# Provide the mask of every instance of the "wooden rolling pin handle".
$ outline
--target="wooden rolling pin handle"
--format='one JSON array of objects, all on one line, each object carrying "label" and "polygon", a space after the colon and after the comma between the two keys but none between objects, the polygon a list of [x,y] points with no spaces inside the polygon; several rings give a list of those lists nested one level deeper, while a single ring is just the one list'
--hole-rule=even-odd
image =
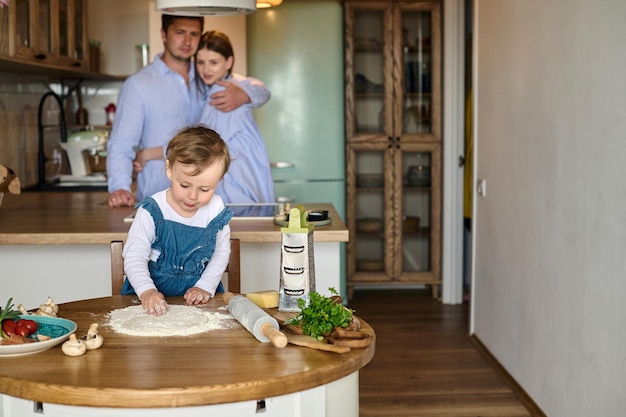
[{"label": "wooden rolling pin handle", "polygon": [[261,333],[270,340],[271,344],[278,348],[284,348],[287,344],[288,340],[286,335],[273,327],[270,323],[264,323],[261,327]]},{"label": "wooden rolling pin handle", "polygon": [[227,306],[230,301],[234,296],[235,295],[231,292],[228,292],[224,293],[223,298],[224,301]]}]

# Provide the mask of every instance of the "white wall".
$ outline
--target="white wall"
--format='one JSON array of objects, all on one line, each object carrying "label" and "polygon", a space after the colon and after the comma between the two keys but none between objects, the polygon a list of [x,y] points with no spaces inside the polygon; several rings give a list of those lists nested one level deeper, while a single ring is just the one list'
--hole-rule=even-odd
[{"label": "white wall", "polygon": [[[204,31],[213,30],[217,30],[225,33],[229,38],[234,49],[235,59],[234,72],[243,75],[247,75],[246,44],[246,15],[237,15],[235,16],[205,16],[205,20]],[[161,26],[161,13],[155,11],[155,0],[149,0],[148,10],[149,12],[149,41],[151,58],[163,51],[163,45],[160,32]]]},{"label": "white wall", "polygon": [[88,0],[88,35],[90,39],[100,40],[101,44],[101,72],[114,75],[130,75],[137,70],[135,54],[135,45],[149,42],[148,9],[148,2],[144,0]]},{"label": "white wall", "polygon": [[626,188],[626,20],[626,3],[622,0],[508,0],[476,0],[475,23],[476,60],[475,85],[477,177],[487,179],[487,195],[476,199],[475,267],[472,325],[476,336],[484,343],[549,417],[625,416],[626,412]]},{"label": "white wall", "polygon": [[[155,0],[88,0],[88,38],[101,41],[101,71],[108,74],[117,75],[129,75],[137,71],[135,45],[145,43],[150,44],[150,62],[157,53],[163,52],[163,47],[160,33],[161,23],[161,13],[155,11]],[[234,71],[242,75],[246,75],[247,64],[246,59],[246,19],[245,15],[233,16],[205,17],[205,30],[220,30],[229,36],[235,52],[235,64]]]},{"label": "white wall", "polygon": [[[160,34],[161,22],[161,14],[155,11],[155,0],[88,0],[88,38],[101,41],[101,72],[112,75],[128,76],[139,69],[135,46],[144,43],[149,44],[149,61],[153,60],[154,56],[164,50]],[[205,30],[220,30],[227,34],[231,40],[235,53],[235,62],[234,71],[247,76],[246,41],[246,16],[234,16],[205,17]],[[88,110],[90,123],[104,125],[106,120],[105,107],[110,103],[116,103],[122,82],[103,83],[88,81],[83,84],[83,104]]]}]

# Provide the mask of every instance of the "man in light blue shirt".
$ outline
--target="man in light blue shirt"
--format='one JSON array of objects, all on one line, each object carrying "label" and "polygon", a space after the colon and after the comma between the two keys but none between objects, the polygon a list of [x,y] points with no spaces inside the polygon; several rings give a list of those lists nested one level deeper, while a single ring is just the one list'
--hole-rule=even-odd
[{"label": "man in light blue shirt", "polygon": [[[164,52],[155,58],[153,62],[127,79],[120,92],[112,131],[107,146],[107,171],[109,196],[108,203],[110,207],[132,206],[138,201],[170,186],[165,170],[164,154],[168,141],[181,129],[197,123],[205,102],[198,91],[195,79],[195,71],[191,60],[195,53],[203,30],[203,17],[187,17],[163,15],[161,34],[164,45]],[[211,104],[223,111],[229,111],[247,102],[254,106],[262,105],[269,99],[270,93],[264,85],[252,84],[239,86],[232,84],[221,94],[212,97]],[[154,149],[159,155],[139,164],[136,187],[136,198],[132,191],[133,165],[138,149]]]}]

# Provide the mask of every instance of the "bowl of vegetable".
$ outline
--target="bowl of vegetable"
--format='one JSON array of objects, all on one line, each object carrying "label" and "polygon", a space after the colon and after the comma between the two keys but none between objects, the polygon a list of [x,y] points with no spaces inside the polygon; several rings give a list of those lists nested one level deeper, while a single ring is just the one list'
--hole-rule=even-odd
[{"label": "bowl of vegetable", "polygon": [[32,314],[21,314],[20,311],[12,310],[13,305],[11,303],[12,299],[10,299],[4,309],[0,310],[0,320],[1,324],[0,339],[0,357],[9,356],[19,356],[41,352],[48,350],[60,344],[69,338],[77,329],[77,324],[73,321],[61,318]]}]

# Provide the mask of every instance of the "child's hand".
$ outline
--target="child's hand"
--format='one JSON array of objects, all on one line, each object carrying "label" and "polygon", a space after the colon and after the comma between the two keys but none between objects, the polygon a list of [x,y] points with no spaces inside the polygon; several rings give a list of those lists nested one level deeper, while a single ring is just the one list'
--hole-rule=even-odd
[{"label": "child's hand", "polygon": [[141,295],[142,306],[143,306],[145,312],[150,315],[157,316],[165,314],[167,310],[167,303],[164,297],[161,293],[154,289],[145,291]]},{"label": "child's hand", "polygon": [[136,152],[136,156],[133,162],[133,173],[136,173],[134,174],[140,173],[143,169],[148,160],[148,150],[144,149],[145,150],[139,150]]},{"label": "child's hand", "polygon": [[201,289],[197,287],[190,287],[186,292],[184,296],[185,301],[189,305],[205,304],[211,299],[211,294],[206,291]]}]

